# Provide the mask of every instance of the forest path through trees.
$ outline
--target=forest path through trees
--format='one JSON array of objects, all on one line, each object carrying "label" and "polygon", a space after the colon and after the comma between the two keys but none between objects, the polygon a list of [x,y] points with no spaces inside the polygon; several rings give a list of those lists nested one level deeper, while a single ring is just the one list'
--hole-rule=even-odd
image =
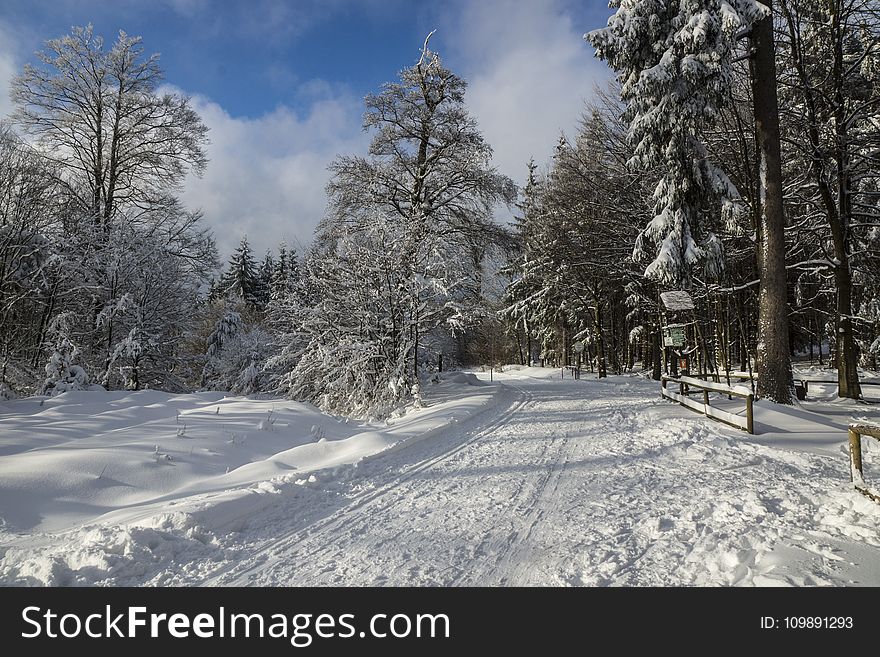
[{"label": "forest path through trees", "polygon": [[866,566],[880,544],[873,529],[878,514],[844,484],[846,460],[755,444],[744,435],[659,400],[653,383],[636,377],[575,381],[544,370],[549,379],[515,373],[501,375],[517,394],[481,427],[440,435],[370,462],[320,496],[291,499],[251,519],[244,531],[229,536],[228,562],[202,583],[218,585],[689,585],[879,583],[880,573]]}]

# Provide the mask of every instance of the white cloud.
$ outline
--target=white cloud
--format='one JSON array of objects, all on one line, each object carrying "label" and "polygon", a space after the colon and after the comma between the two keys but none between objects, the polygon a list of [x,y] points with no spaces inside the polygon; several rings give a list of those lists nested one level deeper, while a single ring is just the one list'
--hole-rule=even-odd
[{"label": "white cloud", "polygon": [[14,60],[8,53],[0,52],[0,86],[0,115],[0,119],[7,116],[12,110],[12,105],[9,96],[9,84],[17,69]]},{"label": "white cloud", "polygon": [[18,72],[17,42],[11,29],[0,21],[0,120],[4,119],[13,109],[9,93],[11,80]]},{"label": "white cloud", "polygon": [[[315,80],[301,86],[299,95],[308,106],[300,115],[285,105],[254,119],[234,117],[212,100],[197,96],[193,98],[194,106],[210,129],[209,164],[203,178],[189,176],[184,184],[182,197],[188,208],[204,210],[206,224],[214,230],[221,256],[225,259],[245,233],[260,258],[268,247],[274,250],[283,238],[289,245],[310,243],[314,228],[323,215],[326,203],[325,186],[329,178],[327,166],[337,154],[366,152],[369,138],[361,132],[362,101],[343,86]],[[19,44],[12,31],[0,21],[0,119],[13,110],[9,95],[9,83],[20,68]]]},{"label": "white cloud", "polygon": [[232,117],[215,102],[199,97],[194,98],[194,106],[210,129],[209,165],[202,179],[191,176],[186,182],[182,200],[190,207],[204,209],[206,221],[214,230],[222,257],[231,252],[245,233],[259,256],[268,248],[275,250],[282,239],[291,244],[310,242],[314,228],[323,215],[326,203],[325,186],[329,178],[327,166],[337,154],[365,152],[368,138],[360,131],[361,101],[347,93],[319,95],[302,116],[284,105],[257,119]]},{"label": "white cloud", "polygon": [[[204,209],[206,222],[214,229],[222,257],[226,257],[246,232],[257,253],[276,248],[279,241],[308,243],[326,205],[327,166],[337,154],[366,153],[369,137],[361,131],[362,100],[339,84],[315,80],[301,85],[298,94],[308,108],[299,113],[283,105],[258,118],[234,117],[211,99],[196,96],[192,102],[210,129],[209,165],[203,178],[188,177],[182,197],[189,207]],[[479,2],[462,0],[448,8],[437,22],[446,45],[442,53],[450,65],[470,83],[466,101],[495,152],[495,165],[519,183],[524,182],[526,161],[532,156],[541,164],[548,162],[560,132],[573,133],[594,84],[609,77],[605,66],[594,59],[592,50],[581,38],[589,26],[574,23],[563,0],[486,0]],[[0,115],[9,112],[8,83],[19,67],[13,32],[0,25]],[[197,13],[205,7],[201,0],[167,0],[182,13]],[[387,79],[393,79],[395,71],[388,71]]]},{"label": "white cloud", "polygon": [[461,1],[460,10],[440,29],[452,31],[443,37],[452,50],[446,58],[462,68],[458,71],[469,83],[466,102],[478,121],[482,132],[495,151],[495,163],[499,170],[521,183],[526,179],[526,162],[533,156],[540,166],[549,161],[560,133],[573,134],[595,85],[611,78],[608,69],[593,57],[593,50],[581,37],[591,26],[575,23],[562,0],[486,0],[479,2]]}]

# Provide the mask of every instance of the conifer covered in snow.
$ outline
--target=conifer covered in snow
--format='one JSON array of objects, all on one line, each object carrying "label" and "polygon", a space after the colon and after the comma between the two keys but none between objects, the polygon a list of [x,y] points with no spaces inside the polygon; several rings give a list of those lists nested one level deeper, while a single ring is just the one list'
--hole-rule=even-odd
[{"label": "conifer covered in snow", "polygon": [[254,258],[247,236],[244,236],[229,261],[228,266],[218,284],[218,291],[224,298],[237,300],[252,306],[259,305],[262,296],[260,270]]},{"label": "conifer covered in snow", "polygon": [[208,361],[203,371],[202,380],[203,385],[209,382],[211,373],[221,356],[222,351],[239,337],[243,329],[243,322],[240,314],[227,308],[215,325],[207,340],[206,354]]},{"label": "conifer covered in snow", "polygon": [[49,333],[55,336],[55,349],[44,368],[46,376],[43,383],[41,393],[52,396],[66,392],[86,389],[89,384],[89,378],[85,370],[76,362],[79,352],[69,338],[69,318],[63,315],[55,319]]},{"label": "conifer covered in snow", "polygon": [[605,28],[584,35],[597,49],[597,54],[619,73],[621,97],[627,104],[626,117],[630,125],[629,135],[634,147],[633,167],[662,167],[665,173],[654,191],[655,215],[639,236],[634,249],[635,258],[651,258],[644,274],[657,282],[671,286],[688,284],[694,267],[701,264],[715,272],[723,265],[710,219],[713,200],[720,201],[726,213],[734,212],[739,195],[725,173],[709,159],[701,138],[704,130],[714,124],[731,86],[733,61],[738,35],[766,13],[766,8],[754,0],[690,0],[671,2],[667,0],[616,0],[610,4],[617,9]]},{"label": "conifer covered in snow", "polygon": [[206,358],[202,373],[202,386],[209,389],[228,390],[236,393],[249,394],[262,389],[264,363],[270,358],[273,341],[272,336],[258,323],[246,324],[240,313],[227,306],[213,328],[207,339]]}]

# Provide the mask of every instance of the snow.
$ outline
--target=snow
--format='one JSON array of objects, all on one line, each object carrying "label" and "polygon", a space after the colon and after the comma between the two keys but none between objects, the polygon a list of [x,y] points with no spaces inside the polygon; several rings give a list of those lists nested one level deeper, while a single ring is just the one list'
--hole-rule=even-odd
[{"label": "snow", "polygon": [[660,292],[660,296],[665,308],[671,311],[675,311],[694,310],[694,303],[690,294],[686,291],[679,290],[677,291]]},{"label": "snow", "polygon": [[[3,457],[0,467],[0,517],[14,529],[53,531],[94,520],[107,511],[214,492],[264,481],[284,471],[304,472],[352,463],[414,436],[419,438],[452,420],[475,413],[493,403],[498,386],[433,405],[429,414],[413,414],[379,429],[327,416],[308,405],[277,399],[257,400],[212,393],[179,395],[150,391],[131,393],[68,393],[40,404],[32,399],[4,403],[0,416],[4,421],[0,441]],[[457,386],[440,386],[440,397]],[[40,426],[38,441],[33,440],[32,429]]]},{"label": "snow", "polygon": [[[563,379],[557,369],[518,367],[490,374],[455,373],[425,388],[424,408],[382,424],[347,423],[291,401],[198,394],[76,392],[0,403],[0,515],[5,523],[0,539],[0,581],[8,584],[197,585],[879,585],[880,507],[851,488],[846,428],[851,415],[880,418],[880,408],[817,400],[786,409],[761,402],[755,404],[756,436],[730,428],[660,398],[658,383],[635,376]],[[880,461],[880,442],[864,439],[864,468],[869,485]]]}]

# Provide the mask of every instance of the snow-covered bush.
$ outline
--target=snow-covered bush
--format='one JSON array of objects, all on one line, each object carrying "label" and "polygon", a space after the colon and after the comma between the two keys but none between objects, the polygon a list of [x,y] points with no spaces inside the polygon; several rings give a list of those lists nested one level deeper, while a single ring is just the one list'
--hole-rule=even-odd
[{"label": "snow-covered bush", "polygon": [[8,401],[16,398],[17,396],[8,384],[4,382],[0,382],[0,401]]},{"label": "snow-covered bush", "polygon": [[407,385],[405,374],[405,362],[398,362],[397,366],[383,357],[375,343],[346,338],[334,344],[316,337],[305,350],[297,366],[283,381],[287,393],[296,398],[309,400],[325,410],[349,416],[383,420],[410,400],[411,391]]},{"label": "snow-covered bush", "polygon": [[46,377],[43,384],[42,393],[52,396],[69,391],[86,389],[89,384],[88,375],[82,367],[74,362],[78,355],[78,350],[65,336],[58,343],[53,353],[45,367]]},{"label": "snow-covered bush", "polygon": [[217,322],[207,341],[207,361],[203,369],[202,378],[203,387],[216,390],[226,390],[237,393],[250,394],[264,389],[262,364],[268,359],[273,342],[272,337],[266,330],[258,326],[246,327],[239,313],[229,307]]}]

